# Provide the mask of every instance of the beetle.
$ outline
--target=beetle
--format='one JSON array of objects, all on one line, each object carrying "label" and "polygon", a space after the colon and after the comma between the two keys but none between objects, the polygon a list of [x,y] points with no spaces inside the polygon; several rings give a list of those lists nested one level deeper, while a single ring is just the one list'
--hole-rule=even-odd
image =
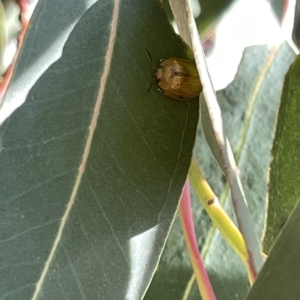
[{"label": "beetle", "polygon": [[159,66],[155,71],[154,75],[162,92],[167,96],[175,99],[182,100],[194,98],[199,96],[200,92],[202,91],[202,87],[196,66],[194,62],[187,59],[173,57],[169,57],[171,58],[162,59]]}]

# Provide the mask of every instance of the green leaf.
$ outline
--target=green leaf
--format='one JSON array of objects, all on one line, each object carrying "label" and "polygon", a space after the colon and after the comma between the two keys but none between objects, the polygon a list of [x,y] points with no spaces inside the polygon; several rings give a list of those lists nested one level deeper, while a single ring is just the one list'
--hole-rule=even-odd
[{"label": "green leaf", "polygon": [[294,42],[297,46],[299,49],[300,45],[300,5],[299,1],[296,1],[295,8],[294,22],[293,27],[292,37]]},{"label": "green leaf", "polygon": [[9,117],[14,110],[24,103],[29,91],[42,74],[46,71],[48,67],[60,57],[65,43],[70,33],[73,29],[75,25],[82,16],[96,0],[63,0],[65,1],[55,0],[50,1],[44,0],[39,0],[34,13],[30,21],[29,27],[26,32],[22,47],[17,60],[13,75],[0,108],[0,125]]},{"label": "green leaf", "polygon": [[268,253],[275,239],[288,217],[300,195],[299,181],[300,173],[299,142],[300,140],[299,123],[299,118],[300,106],[299,102],[300,92],[299,78],[300,74],[300,57],[298,56],[286,76],[283,89],[275,138],[272,153],[274,158],[271,165],[269,189],[269,202],[267,223],[264,241],[264,250]]},{"label": "green leaf", "polygon": [[[261,236],[264,224],[265,214],[265,204],[267,193],[267,175],[271,158],[270,154],[275,126],[278,107],[281,93],[283,78],[295,55],[288,45],[284,44],[280,48],[269,48],[265,46],[254,46],[246,49],[234,81],[224,90],[218,92],[218,98],[223,114],[223,118],[228,136],[237,157],[237,162],[241,172],[241,178],[246,196],[249,202],[248,204],[258,235]],[[199,206],[199,202],[194,199],[193,203],[196,228],[198,235],[199,245],[218,300],[244,299],[249,287],[246,270],[237,256],[213,227],[205,212]],[[193,279],[191,266],[184,241],[181,236],[180,221],[176,219],[171,231],[161,262],[146,296],[146,300],[163,299],[192,299],[200,299],[199,291]],[[206,143],[202,130],[198,127],[198,133],[195,154],[206,177],[228,212],[234,219],[230,196],[224,183],[225,179],[219,167]]]},{"label": "green leaf", "polygon": [[207,0],[199,0],[201,9],[201,12],[199,16],[196,20],[197,25],[199,32],[203,32],[209,28],[211,26],[218,21],[218,20],[235,1],[236,0],[215,0],[211,1]]},{"label": "green leaf", "polygon": [[299,281],[300,271],[299,265],[300,263],[299,250],[298,246],[300,242],[300,233],[299,229],[300,225],[300,202],[298,202],[275,242],[275,243],[271,250],[270,255],[260,273],[257,279],[247,297],[246,300],[261,300],[270,299],[274,300],[291,299],[299,299],[300,289]]},{"label": "green leaf", "polygon": [[[195,138],[199,108],[198,99],[187,101],[175,101],[158,92],[156,86],[146,93],[152,81],[153,67],[145,50],[149,48],[156,65],[162,57],[173,56],[185,57],[186,47],[181,40],[173,31],[158,1],[147,1],[130,0],[121,2],[98,1],[82,14],[64,46],[62,56],[44,72],[29,92],[25,103],[0,127],[0,203],[1,235],[0,260],[0,294],[7,299],[141,299],[152,277],[174,217],[190,163]],[[34,19],[43,22],[44,2],[38,5],[30,30],[36,30]],[[23,51],[29,54],[34,45],[25,42]],[[49,11],[50,16],[55,18],[55,13]],[[49,39],[42,35],[35,38]],[[26,76],[20,79],[26,84]],[[26,60],[25,54],[19,59]]]}]

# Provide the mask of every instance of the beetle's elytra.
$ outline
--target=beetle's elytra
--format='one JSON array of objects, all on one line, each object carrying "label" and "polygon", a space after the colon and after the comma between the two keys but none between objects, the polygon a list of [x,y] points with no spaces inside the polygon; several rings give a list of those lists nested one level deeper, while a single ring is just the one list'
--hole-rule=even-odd
[{"label": "beetle's elytra", "polygon": [[157,80],[159,88],[162,90],[165,95],[175,99],[183,100],[198,97],[202,90],[202,86],[201,84],[196,66],[194,62],[187,59],[171,57],[161,61],[159,66],[156,71],[154,75]]}]

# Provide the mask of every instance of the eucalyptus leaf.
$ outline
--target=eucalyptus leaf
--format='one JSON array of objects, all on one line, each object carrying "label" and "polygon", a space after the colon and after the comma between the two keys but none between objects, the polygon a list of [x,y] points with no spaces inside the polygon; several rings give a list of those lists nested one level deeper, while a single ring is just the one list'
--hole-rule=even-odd
[{"label": "eucalyptus leaf", "polygon": [[294,22],[293,27],[293,31],[292,35],[294,43],[296,44],[299,49],[300,45],[300,2],[298,1],[296,1],[295,9]]},{"label": "eucalyptus leaf", "polygon": [[[173,31],[159,2],[150,0],[106,1],[101,0],[96,2],[81,15],[64,46],[62,56],[42,74],[29,92],[24,103],[0,128],[0,221],[0,295],[5,299],[19,300],[34,299],[139,299],[143,297],[155,270],[170,229],[190,164],[197,126],[199,109],[198,99],[187,101],[175,101],[158,92],[156,86],[146,93],[152,81],[153,67],[146,50],[150,51],[156,65],[162,57],[173,56],[186,57],[186,46]],[[40,24],[42,33],[50,17],[56,18],[50,9],[48,17],[43,21],[44,8],[41,2],[35,12],[28,34],[30,40],[30,30],[35,30],[36,39],[47,39],[47,35],[37,34]],[[18,65],[25,68],[29,60],[34,61],[30,49],[33,45],[25,41]]]},{"label": "eucalyptus leaf", "polygon": [[300,75],[300,57],[298,56],[285,77],[283,92],[282,93],[275,139],[272,151],[273,159],[270,170],[269,197],[268,215],[265,235],[264,240],[264,251],[269,252],[275,239],[288,217],[300,196],[299,177],[300,179],[300,167],[299,146],[300,136],[299,127],[300,123],[299,119],[300,105],[299,101],[300,93],[299,77]]},{"label": "eucalyptus leaf", "polygon": [[297,246],[300,242],[300,204],[299,200],[275,242],[274,246],[271,250],[270,254],[255,283],[246,298],[246,300],[266,300],[264,299],[280,300],[284,299],[289,300],[299,299],[300,287],[298,280],[300,275],[300,270],[299,266],[300,264],[299,249]]},{"label": "eucalyptus leaf", "polygon": [[0,125],[21,105],[25,102],[28,93],[35,83],[48,67],[53,63],[61,56],[64,45],[70,33],[78,21],[87,10],[97,0],[53,0],[49,1],[45,0],[39,0],[34,13],[31,18],[22,46],[19,53],[14,72],[5,95],[0,106]]},{"label": "eucalyptus leaf", "polygon": [[211,1],[207,0],[199,0],[201,9],[201,12],[199,16],[196,20],[197,26],[200,33],[203,32],[208,29],[216,23],[226,11],[236,0],[215,0]]}]

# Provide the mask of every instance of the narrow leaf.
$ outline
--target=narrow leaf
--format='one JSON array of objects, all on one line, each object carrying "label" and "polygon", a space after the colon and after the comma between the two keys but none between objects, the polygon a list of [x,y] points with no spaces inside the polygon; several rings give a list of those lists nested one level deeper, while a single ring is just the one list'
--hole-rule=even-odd
[{"label": "narrow leaf", "polygon": [[300,95],[300,87],[299,83],[300,69],[300,57],[298,56],[286,76],[283,89],[274,144],[272,150],[273,160],[271,164],[269,190],[269,204],[266,230],[264,240],[264,250],[268,253],[275,239],[288,217],[300,195],[299,179],[300,173],[299,143],[300,139],[300,133],[299,129],[300,123],[299,117],[300,107],[299,99]]},{"label": "narrow leaf", "polygon": [[260,273],[255,283],[247,296],[246,300],[261,300],[270,299],[274,300],[291,299],[298,299],[300,294],[300,287],[299,283],[300,271],[299,265],[300,263],[299,248],[296,246],[300,244],[300,202],[298,202],[284,227],[283,228],[275,242],[274,246],[271,250],[270,255]]},{"label": "narrow leaf", "polygon": [[300,2],[298,1],[296,1],[295,8],[294,22],[293,27],[293,31],[292,35],[294,43],[296,44],[299,49],[300,45]]}]

